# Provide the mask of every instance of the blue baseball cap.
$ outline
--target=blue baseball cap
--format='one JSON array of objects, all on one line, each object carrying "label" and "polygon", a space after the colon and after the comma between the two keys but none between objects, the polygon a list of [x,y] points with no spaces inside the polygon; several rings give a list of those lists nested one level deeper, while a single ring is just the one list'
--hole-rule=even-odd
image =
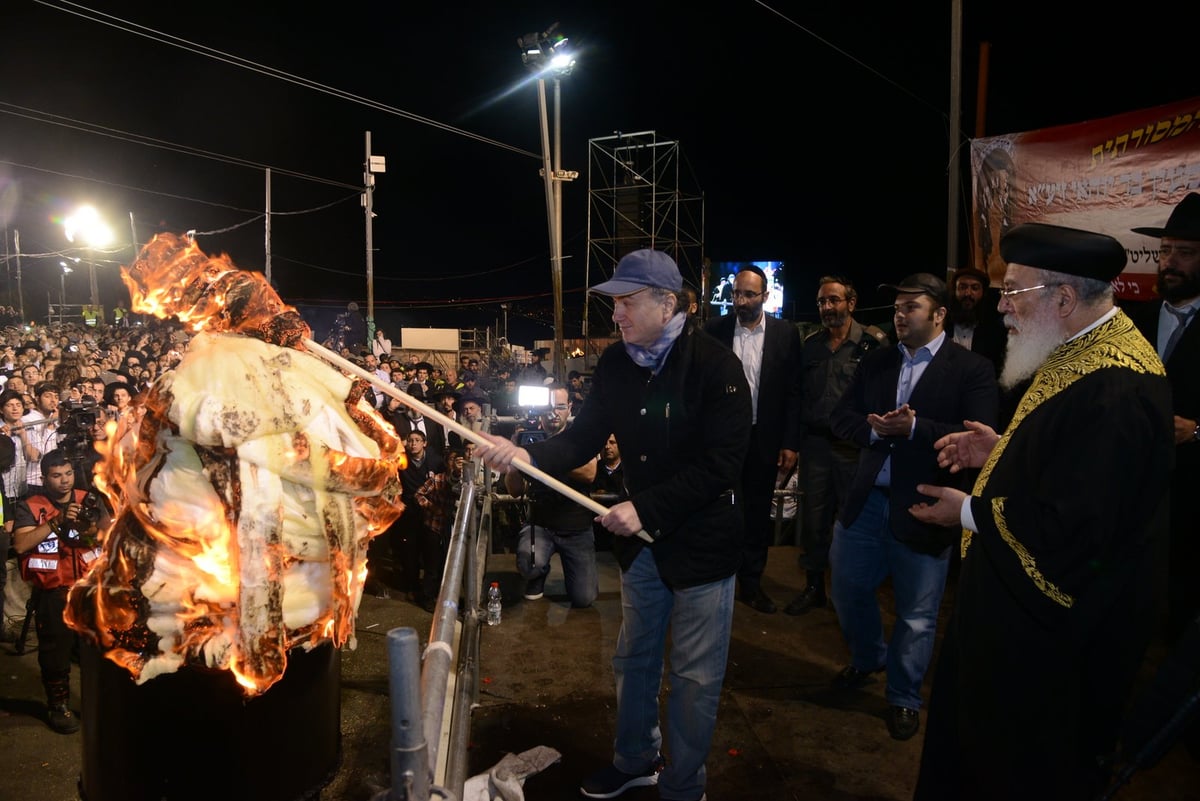
[{"label": "blue baseball cap", "polygon": [[590,291],[613,297],[629,295],[647,288],[660,288],[678,292],[682,290],[683,282],[676,262],[666,253],[650,249],[641,249],[632,252],[621,258],[611,279],[592,287]]}]

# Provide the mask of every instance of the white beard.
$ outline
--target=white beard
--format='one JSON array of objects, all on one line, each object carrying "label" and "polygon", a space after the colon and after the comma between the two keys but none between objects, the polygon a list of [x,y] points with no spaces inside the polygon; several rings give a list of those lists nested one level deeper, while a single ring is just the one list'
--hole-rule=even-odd
[{"label": "white beard", "polygon": [[[1014,335],[1011,330],[1008,336],[1004,366],[998,380],[1003,389],[1010,389],[1033,375],[1053,351],[1063,343],[1063,338],[1060,332],[1039,315],[1030,317]],[[1015,323],[1010,316],[1006,316],[1005,323],[1011,328]]]}]

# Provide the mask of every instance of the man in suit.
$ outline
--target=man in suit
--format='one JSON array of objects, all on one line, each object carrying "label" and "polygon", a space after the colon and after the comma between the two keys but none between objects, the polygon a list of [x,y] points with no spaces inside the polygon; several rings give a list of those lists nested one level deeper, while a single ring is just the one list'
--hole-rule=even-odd
[{"label": "man in suit", "polygon": [[952,280],[953,294],[950,300],[951,327],[947,329],[954,341],[966,348],[987,358],[993,363],[997,376],[1001,373],[1007,341],[1007,334],[1002,318],[995,312],[995,305],[987,296],[989,281],[985,273],[971,266],[957,269]]},{"label": "man in suit", "polygon": [[[965,486],[966,475],[953,475],[938,466],[934,443],[946,434],[964,430],[964,419],[997,422],[999,396],[991,362],[953,342],[944,332],[948,300],[945,282],[930,273],[917,273],[895,285],[894,323],[899,346],[875,349],[864,358],[830,417],[832,433],[861,447],[858,470],[835,528],[830,557],[832,571],[831,596],[852,661],[833,681],[834,689],[851,690],[868,684],[873,673],[886,671],[887,727],[893,739],[906,740],[918,733],[922,683],[933,653],[938,612],[950,563],[950,547],[958,543],[960,527],[920,523],[907,510],[921,500],[916,485],[952,482]],[[889,641],[885,639],[876,591],[890,575],[894,592],[896,621]]]},{"label": "man in suit", "polygon": [[750,447],[743,467],[742,490],[744,497],[745,540],[742,564],[738,572],[741,600],[760,612],[770,614],[776,612],[776,605],[760,586],[773,533],[771,511],[776,479],[780,472],[786,475],[796,463],[800,442],[800,363],[801,344],[798,329],[792,324],[765,314],[764,307],[768,285],[764,272],[753,264],[741,266],[734,278],[733,302],[735,313],[710,320],[705,330],[732,350],[739,358],[751,390],[752,410],[752,430]]},{"label": "man in suit", "polygon": [[1196,537],[1197,519],[1196,487],[1200,486],[1200,327],[1195,322],[1200,303],[1200,193],[1191,193],[1179,202],[1163,228],[1150,227],[1134,228],[1135,232],[1161,238],[1156,287],[1162,302],[1140,304],[1129,308],[1129,315],[1146,339],[1155,346],[1165,366],[1172,393],[1176,460],[1171,482],[1171,523],[1166,636],[1173,643],[1200,612],[1200,582],[1195,581],[1200,562],[1200,538]]},{"label": "man in suit", "polygon": [[[405,440],[412,431],[419,431],[426,436],[427,449],[441,460],[445,460],[447,439],[442,425],[431,418],[425,417],[422,412],[412,407],[407,406],[402,410],[392,413],[389,418],[393,424],[400,439]],[[419,401],[427,402],[427,398],[420,385],[414,382],[405,391]]]}]

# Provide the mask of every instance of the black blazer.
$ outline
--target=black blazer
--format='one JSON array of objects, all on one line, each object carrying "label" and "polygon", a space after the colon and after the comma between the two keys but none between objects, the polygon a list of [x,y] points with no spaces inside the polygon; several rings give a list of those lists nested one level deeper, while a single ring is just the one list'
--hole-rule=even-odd
[{"label": "black blazer", "polygon": [[[1185,330],[1165,366],[1172,393],[1173,414],[1188,419],[1200,421],[1200,319],[1194,318]],[[1129,305],[1125,310],[1139,330],[1157,350],[1158,346],[1158,324],[1161,302],[1155,301]],[[1200,443],[1187,443],[1176,448],[1176,471],[1200,472]]]},{"label": "black blazer", "polygon": [[[801,352],[802,344],[798,328],[789,322],[767,315],[765,321],[762,364],[757,405],[757,422],[754,429],[748,456],[761,462],[773,464],[777,461],[779,449],[799,451],[801,435],[800,416],[801,392]],[[708,321],[704,330],[728,348],[732,349],[737,316],[731,313]]]},{"label": "black blazer", "polygon": [[968,489],[975,470],[952,474],[937,466],[934,442],[949,433],[965,430],[963,420],[979,421],[993,427],[997,426],[999,394],[992,363],[956,344],[947,336],[915,387],[908,402],[917,415],[912,438],[890,437],[871,443],[868,413],[883,414],[896,408],[896,393],[902,362],[899,345],[876,349],[865,357],[831,416],[832,434],[861,446],[858,469],[838,522],[849,527],[859,516],[884,461],[891,456],[890,524],[893,535],[923,553],[939,553],[958,538],[960,526],[944,528],[920,522],[907,511],[912,504],[932,499],[916,494],[916,484],[927,483]]},{"label": "black blazer", "polygon": [[993,363],[996,375],[1002,371],[1007,347],[1007,330],[1004,325],[1002,317],[996,314],[986,314],[977,322],[972,341],[971,351],[983,356]]},{"label": "black blazer", "polygon": [[[445,458],[445,433],[442,425],[430,418],[424,418],[424,425],[427,443],[427,450],[437,454],[440,460]],[[392,421],[398,436],[402,439],[406,438],[413,429],[413,422],[406,414],[402,413],[394,416]]]}]

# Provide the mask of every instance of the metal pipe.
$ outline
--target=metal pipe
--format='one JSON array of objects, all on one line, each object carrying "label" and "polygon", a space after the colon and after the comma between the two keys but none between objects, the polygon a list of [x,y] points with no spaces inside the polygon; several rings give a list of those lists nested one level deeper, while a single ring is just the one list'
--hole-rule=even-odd
[{"label": "metal pipe", "polygon": [[432,622],[429,643],[425,652],[424,667],[421,673],[421,697],[427,701],[422,710],[422,719],[426,739],[431,744],[428,754],[430,773],[436,772],[443,720],[445,689],[453,664],[453,642],[459,609],[458,600],[463,582],[463,565],[470,522],[474,519],[475,489],[472,467],[464,465],[463,484],[447,553],[443,576]]},{"label": "metal pipe", "polygon": [[[464,565],[466,607],[464,611],[456,689],[452,708],[445,776],[442,783],[461,799],[467,777],[467,758],[471,727],[471,711],[477,699],[479,680],[479,639],[481,627],[479,607],[484,563],[479,554],[480,545],[487,541],[487,537],[480,535],[486,527],[475,522],[474,477],[464,470],[464,486],[469,479],[471,486],[471,502],[469,506],[461,502],[455,520],[452,537],[459,540],[463,547],[448,554],[447,565],[454,561]],[[471,531],[477,532],[474,538],[469,535]]]},{"label": "metal pipe", "polygon": [[[419,691],[420,653],[416,631],[408,626],[389,630],[387,637],[389,660],[389,689],[392,710],[390,767],[391,771],[391,789],[388,801],[426,801],[429,797],[431,778],[427,756],[428,744],[423,730],[418,724],[421,718],[421,696]],[[376,801],[384,801],[377,796]]]}]

